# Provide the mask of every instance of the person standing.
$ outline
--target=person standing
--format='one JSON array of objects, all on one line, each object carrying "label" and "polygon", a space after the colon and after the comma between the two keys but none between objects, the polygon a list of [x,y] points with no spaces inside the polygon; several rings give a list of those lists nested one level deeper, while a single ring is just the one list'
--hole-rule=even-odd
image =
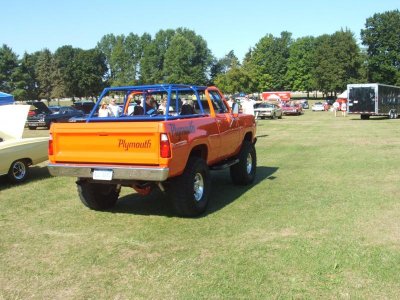
[{"label": "person standing", "polygon": [[335,117],[337,117],[337,111],[339,110],[339,106],[340,106],[339,102],[335,101],[332,106],[334,111]]},{"label": "person standing", "polygon": [[345,102],[344,101],[341,105],[342,116],[346,117],[347,106]]},{"label": "person standing", "polygon": [[249,114],[254,116],[254,107],[255,101],[252,99],[247,96],[249,95],[246,95],[244,101],[243,100],[241,104],[242,106],[242,112],[245,114]]},{"label": "person standing", "polygon": [[227,102],[230,108],[232,108],[234,101],[232,96],[230,96]]}]

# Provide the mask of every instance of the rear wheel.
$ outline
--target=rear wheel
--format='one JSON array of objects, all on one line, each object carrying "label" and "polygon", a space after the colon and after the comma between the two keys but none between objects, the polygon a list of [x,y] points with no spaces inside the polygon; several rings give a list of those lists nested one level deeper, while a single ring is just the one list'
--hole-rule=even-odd
[{"label": "rear wheel", "polygon": [[17,160],[12,163],[8,172],[8,179],[14,183],[20,183],[24,181],[27,177],[29,173],[29,168],[27,162],[24,160]]},{"label": "rear wheel", "polygon": [[115,204],[117,202],[120,191],[120,186],[113,184],[106,184],[89,182],[81,179],[77,181],[77,187],[80,199],[84,205],[94,210],[104,210],[112,208]]},{"label": "rear wheel", "polygon": [[395,119],[399,116],[397,116],[397,112],[395,110],[391,110],[389,113],[389,118],[391,119]]},{"label": "rear wheel", "polygon": [[230,167],[230,172],[231,178],[234,184],[239,185],[247,185],[253,182],[255,178],[256,170],[256,151],[253,143],[248,141],[244,141],[241,149],[239,155],[239,162],[236,164]]},{"label": "rear wheel", "polygon": [[177,214],[184,217],[194,217],[203,213],[207,209],[208,200],[211,184],[209,172],[209,169],[206,163],[202,158],[196,157],[190,157],[183,174],[171,180],[170,189],[167,191]]},{"label": "rear wheel", "polygon": [[28,126],[29,130],[36,130],[37,128],[38,127]]},{"label": "rear wheel", "polygon": [[361,119],[364,120],[368,120],[370,116],[368,115],[361,115]]}]

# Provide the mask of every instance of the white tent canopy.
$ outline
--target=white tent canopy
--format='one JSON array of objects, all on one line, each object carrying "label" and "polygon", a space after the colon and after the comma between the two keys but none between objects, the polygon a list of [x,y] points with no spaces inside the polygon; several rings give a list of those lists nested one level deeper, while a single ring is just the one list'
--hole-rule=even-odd
[{"label": "white tent canopy", "polygon": [[345,90],[345,91],[338,95],[337,98],[340,98],[347,99],[347,90]]},{"label": "white tent canopy", "polygon": [[279,96],[275,94],[271,94],[271,95],[267,97],[267,100],[280,100],[280,97]]}]

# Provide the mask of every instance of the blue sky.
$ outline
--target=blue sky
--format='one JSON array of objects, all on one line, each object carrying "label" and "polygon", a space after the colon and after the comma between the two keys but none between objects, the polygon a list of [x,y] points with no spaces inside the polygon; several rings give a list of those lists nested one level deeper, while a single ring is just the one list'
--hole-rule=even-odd
[{"label": "blue sky", "polygon": [[254,46],[267,33],[278,37],[282,31],[290,31],[295,38],[311,35],[315,37],[324,34],[331,34],[343,28],[351,30],[358,41],[360,34],[360,30],[364,28],[366,19],[374,14],[400,8],[400,0],[336,0],[332,1],[318,0],[282,0],[278,1],[260,0],[213,0],[188,1],[178,0],[144,0],[140,1],[132,0],[67,0],[63,1],[49,0],[16,0],[10,1],[0,0],[1,13],[0,22],[0,44],[6,44],[21,57],[25,51],[30,53],[47,48],[54,52],[59,46],[68,45],[84,49],[94,48],[103,36],[110,33],[116,35],[133,33],[140,35],[146,32],[153,35],[161,29],[175,29],[179,27],[185,27],[194,31],[205,39],[214,56],[221,58],[232,49],[241,60],[249,48]]}]

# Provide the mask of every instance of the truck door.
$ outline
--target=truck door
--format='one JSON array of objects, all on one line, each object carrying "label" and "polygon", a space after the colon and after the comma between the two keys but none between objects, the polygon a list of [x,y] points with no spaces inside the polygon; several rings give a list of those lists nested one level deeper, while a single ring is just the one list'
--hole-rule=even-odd
[{"label": "truck door", "polygon": [[374,87],[349,87],[348,103],[349,107],[349,112],[359,113],[360,112],[364,112],[375,113],[375,105],[376,95]]},{"label": "truck door", "polygon": [[236,151],[240,144],[239,140],[240,138],[239,122],[237,121],[229,111],[218,90],[214,88],[208,88],[206,91],[206,95],[208,94],[212,103],[215,112],[216,120],[220,135],[220,150],[219,157],[228,157]]}]

